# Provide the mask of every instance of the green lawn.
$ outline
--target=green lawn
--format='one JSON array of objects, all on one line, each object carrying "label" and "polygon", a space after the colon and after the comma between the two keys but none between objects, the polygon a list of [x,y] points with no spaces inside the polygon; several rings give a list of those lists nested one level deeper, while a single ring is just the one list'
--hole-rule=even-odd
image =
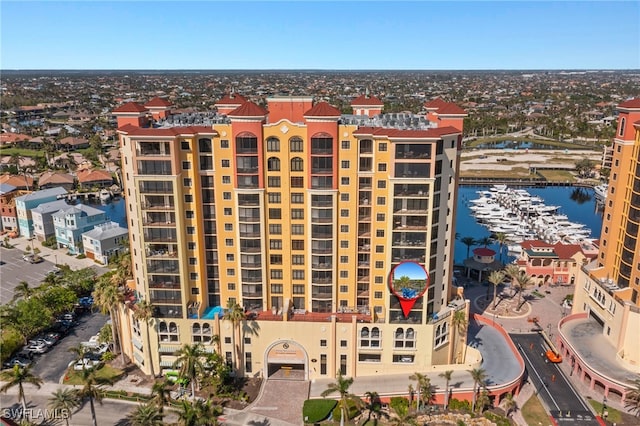
[{"label": "green lawn", "polygon": [[539,176],[535,174],[530,174],[528,168],[519,167],[515,167],[510,170],[495,170],[491,169],[461,170],[460,175],[461,177],[470,178],[494,178],[498,179],[503,178],[522,178],[520,179],[536,178]]},{"label": "green lawn", "polygon": [[[621,412],[613,408],[607,407],[606,411],[609,413],[606,419],[609,423],[613,423],[622,424],[622,417]],[[598,415],[601,415],[603,411],[603,404],[597,400],[589,399],[588,401]]]},{"label": "green lawn", "polygon": [[541,425],[545,426],[551,424],[550,416],[546,411],[539,400],[536,395],[533,395],[524,405],[521,410],[523,416],[528,426],[529,425]]},{"label": "green lawn", "polygon": [[576,180],[575,176],[568,170],[537,170],[538,174],[544,177],[547,181],[554,182],[565,182],[574,183]]},{"label": "green lawn", "polygon": [[[116,381],[123,376],[124,372],[122,370],[114,368],[108,365],[105,365],[97,371],[97,377],[104,378],[111,380]],[[79,371],[74,371],[71,366],[65,377],[64,384],[73,385],[82,385],[81,375]]]}]

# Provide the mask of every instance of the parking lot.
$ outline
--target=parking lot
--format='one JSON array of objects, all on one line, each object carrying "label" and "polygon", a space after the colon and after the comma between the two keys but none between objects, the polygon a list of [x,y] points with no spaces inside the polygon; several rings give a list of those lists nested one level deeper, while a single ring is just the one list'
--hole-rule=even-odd
[{"label": "parking lot", "polygon": [[6,304],[13,298],[14,288],[22,281],[26,281],[30,286],[35,287],[39,285],[44,279],[48,272],[53,271],[55,264],[55,260],[42,255],[43,261],[39,263],[30,263],[22,259],[24,252],[16,248],[12,249],[0,248],[0,304]]}]

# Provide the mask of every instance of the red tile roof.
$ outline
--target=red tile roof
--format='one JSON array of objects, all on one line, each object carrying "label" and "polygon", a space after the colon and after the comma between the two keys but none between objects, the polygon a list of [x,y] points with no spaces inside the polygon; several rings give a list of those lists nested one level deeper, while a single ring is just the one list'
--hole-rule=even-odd
[{"label": "red tile roof", "polygon": [[554,251],[560,259],[570,259],[577,253],[582,251],[580,245],[556,243],[554,247]]},{"label": "red tile roof", "polygon": [[172,105],[169,101],[163,98],[157,97],[156,97],[144,104],[144,107],[168,107]]},{"label": "red tile roof", "polygon": [[234,116],[254,117],[259,116],[265,116],[269,113],[265,109],[254,103],[255,102],[248,101],[243,104],[239,107],[235,109],[227,114],[229,117]]},{"label": "red tile roof", "polygon": [[228,94],[214,104],[221,105],[241,105],[246,102],[248,102],[248,99],[247,99],[241,95],[237,94],[230,95]]},{"label": "red tile roof", "polygon": [[522,242],[521,241],[520,245],[523,249],[540,248],[550,248],[554,247],[553,245],[549,244],[544,241],[540,240],[527,240]]},{"label": "red tile roof", "polygon": [[182,127],[160,128],[141,128],[128,124],[119,128],[117,130],[132,136],[168,136],[172,137],[180,135],[195,134],[210,134],[217,135],[218,132],[207,126],[190,126]]},{"label": "red tile roof", "polygon": [[133,113],[146,112],[147,110],[145,107],[135,102],[131,102],[124,104],[117,108],[113,110],[113,113]]},{"label": "red tile roof", "polygon": [[303,114],[306,117],[333,117],[340,116],[341,114],[340,110],[332,106],[326,102],[319,102]]},{"label": "red tile roof", "polygon": [[424,106],[429,109],[436,109],[441,107],[447,104],[448,103],[440,98],[436,98],[432,100],[425,103]]},{"label": "red tile roof", "polygon": [[41,174],[38,180],[38,185],[41,186],[48,184],[73,184],[75,179],[71,174],[65,173],[60,173],[48,171]]},{"label": "red tile roof", "polygon": [[447,104],[440,107],[438,109],[436,112],[439,115],[448,115],[453,114],[457,115],[462,114],[467,114],[467,112],[463,109],[453,103],[447,103]]},{"label": "red tile roof", "polygon": [[78,181],[81,183],[112,180],[113,178],[109,172],[105,170],[95,169],[90,170],[84,170],[77,173]]},{"label": "red tile roof", "polygon": [[618,105],[619,108],[640,108],[640,96],[639,98],[635,98],[625,101]]},{"label": "red tile roof", "polygon": [[483,256],[493,256],[497,253],[493,250],[488,248],[482,247],[481,247],[473,250],[474,255]]},{"label": "red tile roof", "polygon": [[0,144],[10,143],[14,143],[20,141],[30,141],[32,137],[28,135],[24,134],[16,133],[3,133],[1,134],[0,135]]},{"label": "red tile roof", "polygon": [[355,106],[383,106],[384,104],[381,100],[374,96],[370,96],[362,95],[350,102],[350,105]]},{"label": "red tile roof", "polygon": [[438,139],[445,135],[455,134],[459,134],[462,132],[454,127],[449,126],[438,128],[433,128],[425,130],[404,130],[376,127],[359,127],[354,133],[354,135],[375,135],[386,136],[390,138],[398,138],[402,137],[407,138],[419,138]]},{"label": "red tile roof", "polygon": [[5,183],[13,186],[18,189],[25,188],[29,187],[29,188],[33,189],[33,178],[25,175],[18,176],[16,175],[5,174],[0,176],[0,183]]}]

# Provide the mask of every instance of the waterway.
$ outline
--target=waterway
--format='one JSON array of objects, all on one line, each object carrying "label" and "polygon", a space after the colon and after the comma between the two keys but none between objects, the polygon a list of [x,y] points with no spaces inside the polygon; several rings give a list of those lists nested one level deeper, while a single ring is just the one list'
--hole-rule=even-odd
[{"label": "waterway", "polygon": [[[596,202],[592,188],[580,188],[568,186],[550,186],[548,187],[517,187],[526,190],[531,194],[541,197],[546,205],[560,206],[559,213],[567,215],[570,221],[585,224],[591,231],[591,238],[598,239],[601,233],[602,223],[602,211]],[[491,235],[490,231],[476,221],[469,208],[469,200],[481,197],[476,191],[488,190],[491,186],[460,186],[457,205],[456,232],[460,238],[471,237],[478,240]],[[460,265],[467,256],[467,246],[457,239],[454,249],[454,262]],[[497,243],[488,246],[498,252],[500,247]],[[504,260],[508,263],[516,258],[508,255]]]},{"label": "waterway", "polygon": [[128,228],[127,222],[126,211],[125,207],[126,205],[124,197],[117,197],[112,199],[108,203],[92,202],[84,202],[84,204],[90,205],[90,206],[101,210],[106,213],[108,219],[114,222],[117,222],[121,227]]}]

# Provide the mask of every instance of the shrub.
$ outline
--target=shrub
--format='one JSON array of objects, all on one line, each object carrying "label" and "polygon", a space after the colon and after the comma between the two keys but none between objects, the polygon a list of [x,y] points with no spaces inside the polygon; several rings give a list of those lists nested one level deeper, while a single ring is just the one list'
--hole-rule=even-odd
[{"label": "shrub", "polygon": [[[347,404],[348,408],[347,413],[347,420],[353,419],[354,417],[358,415],[360,411],[356,405],[353,401],[348,401]],[[342,416],[342,411],[337,403],[336,406],[333,410],[333,415],[332,417],[334,421],[340,421]]]},{"label": "shrub", "polygon": [[462,401],[455,398],[453,398],[449,401],[448,408],[450,410],[458,410],[468,412],[472,411],[471,410],[471,404],[470,402],[466,400],[462,400]]},{"label": "shrub", "polygon": [[311,423],[318,422],[323,420],[327,418],[331,412],[337,405],[337,401],[329,399],[311,399],[305,401],[303,407],[303,417],[307,423]]},{"label": "shrub", "polygon": [[55,246],[57,243],[55,236],[47,238],[47,239],[41,243],[43,245],[41,246],[52,248],[50,247],[55,247]]},{"label": "shrub", "polygon": [[397,413],[406,413],[408,409],[409,405],[409,400],[403,397],[392,397],[389,404],[392,409]]},{"label": "shrub", "polygon": [[511,422],[506,417],[499,415],[496,413],[489,411],[484,412],[484,417],[496,424],[498,426],[510,426]]},{"label": "shrub", "polygon": [[75,257],[78,259],[85,259],[86,257],[87,256],[83,253],[80,254]]}]

